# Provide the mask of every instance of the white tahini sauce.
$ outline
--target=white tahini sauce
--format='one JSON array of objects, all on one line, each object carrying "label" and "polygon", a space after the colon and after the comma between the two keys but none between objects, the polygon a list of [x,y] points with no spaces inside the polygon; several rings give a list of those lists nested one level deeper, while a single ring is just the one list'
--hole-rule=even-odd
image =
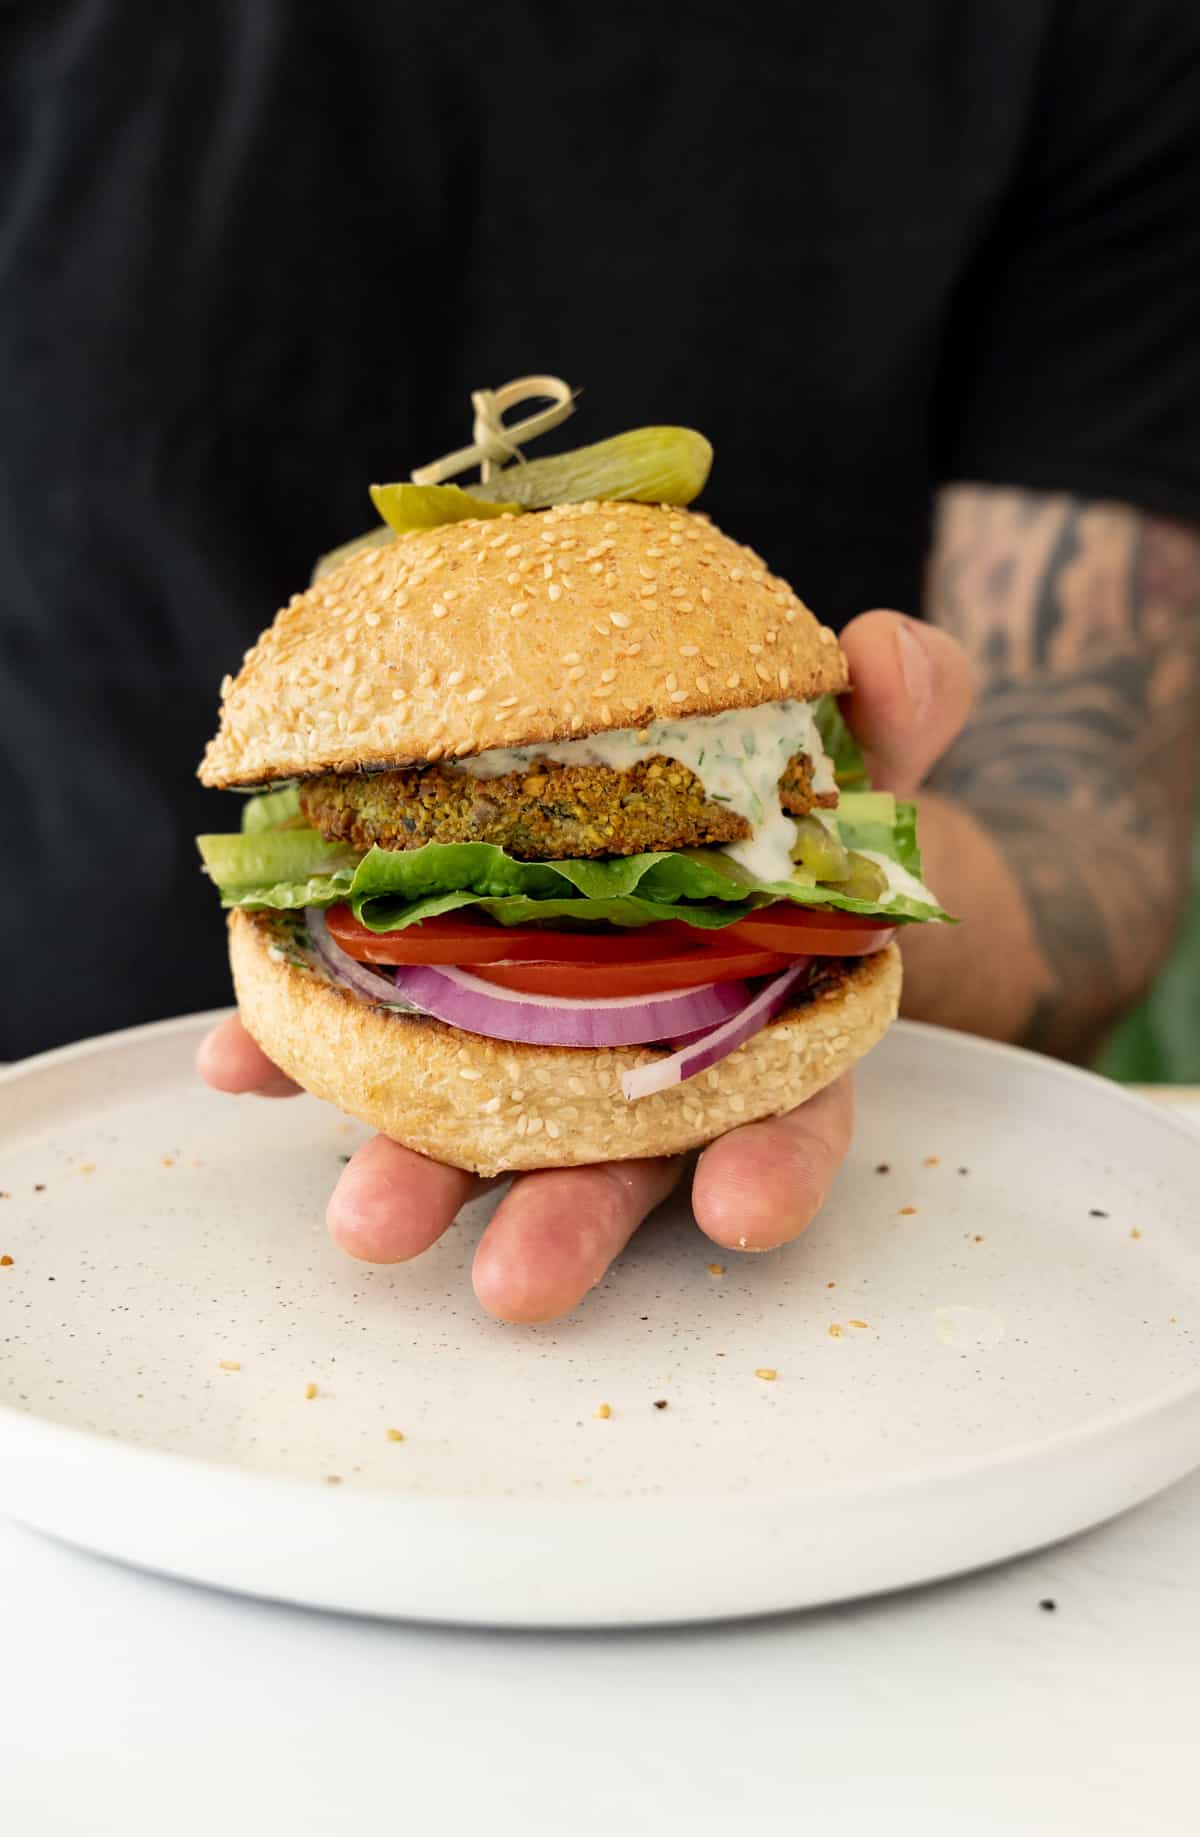
[{"label": "white tahini sauce", "polygon": [[456,762],[460,769],[480,778],[503,776],[526,768],[537,757],[566,765],[605,766],[621,771],[659,754],[678,761],[695,773],[708,797],[725,804],[748,823],[752,833],[746,840],[726,845],[723,852],[761,881],[787,881],[794,871],[791,854],[796,838],[795,823],[781,810],[777,785],[787,761],[801,753],[811,761],[813,792],[820,794],[836,790],[833,766],[824,751],[810,702],[782,701],[685,720],[656,722],[644,729],[603,732],[579,740],[486,751]]}]

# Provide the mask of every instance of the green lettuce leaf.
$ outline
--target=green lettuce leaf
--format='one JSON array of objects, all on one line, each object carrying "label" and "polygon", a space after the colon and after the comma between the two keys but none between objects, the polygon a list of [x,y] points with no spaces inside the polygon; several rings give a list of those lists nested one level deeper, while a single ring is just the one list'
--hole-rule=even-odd
[{"label": "green lettuce leaf", "polygon": [[293,782],[273,791],[249,798],[243,808],[241,826],[243,834],[255,834],[297,821],[302,815],[299,786]]},{"label": "green lettuce leaf", "polygon": [[206,870],[221,891],[223,906],[282,909],[331,904],[347,898],[359,858],[355,851],[324,840],[315,830],[309,829],[263,829],[235,835],[203,835],[196,839]]},{"label": "green lettuce leaf", "polygon": [[[793,880],[774,883],[756,881],[717,849],[702,849],[607,858],[534,863],[518,861],[493,844],[429,844],[407,852],[376,848],[359,858],[307,829],[199,838],[205,866],[220,889],[224,906],[283,909],[348,901],[359,921],[376,932],[397,929],[444,912],[472,906],[502,924],[578,922],[637,926],[671,918],[702,928],[719,928],[778,898],[906,922],[945,918],[937,905],[898,895],[883,904],[844,897],[836,888]],[[918,874],[911,806],[895,806],[894,828],[885,827],[878,800],[851,832],[889,845],[878,849]]]},{"label": "green lettuce leaf", "polygon": [[840,791],[869,789],[869,781],[861,749],[848,728],[835,696],[827,694],[818,698],[814,706],[814,716],[824,749],[833,764],[836,781]]}]

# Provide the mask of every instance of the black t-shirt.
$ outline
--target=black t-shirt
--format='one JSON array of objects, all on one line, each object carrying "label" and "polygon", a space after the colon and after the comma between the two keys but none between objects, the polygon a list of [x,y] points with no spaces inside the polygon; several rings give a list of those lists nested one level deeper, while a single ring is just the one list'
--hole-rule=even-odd
[{"label": "black t-shirt", "polygon": [[932,489],[964,478],[1108,495],[1186,517],[1200,511],[1200,11],[1191,0],[871,0],[843,6],[692,4],[442,6],[381,2],[46,0],[0,9],[0,1057],[229,998],[221,920],[190,841],[195,830],[234,826],[239,805],[197,788],[193,769],[216,718],[219,681],[324,549],[370,525],[367,481],[398,476],[468,436],[470,388],[545,369],[586,387],[562,445],[652,420],[696,424],[718,454],[705,506],[836,623],[869,604],[917,608]]}]

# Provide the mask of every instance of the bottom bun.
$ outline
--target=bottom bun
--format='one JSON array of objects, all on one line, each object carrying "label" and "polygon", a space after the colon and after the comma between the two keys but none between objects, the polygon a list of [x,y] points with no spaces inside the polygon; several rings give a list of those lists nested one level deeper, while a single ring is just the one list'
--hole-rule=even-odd
[{"label": "bottom bun", "polygon": [[674,1154],[700,1146],[740,1125],[793,1109],[844,1073],[881,1037],[897,1013],[902,978],[897,946],[862,958],[828,959],[817,985],[727,1059],[693,1079],[632,1103],[621,1095],[620,1073],[665,1056],[665,1048],[578,1049],[530,1046],[476,1036],[427,1017],[384,1012],[335,986],[306,958],[295,919],[233,911],[230,920],[230,955],[241,1019],[273,1062],[309,1091],[405,1145],[442,1162],[488,1176],[514,1171]]}]

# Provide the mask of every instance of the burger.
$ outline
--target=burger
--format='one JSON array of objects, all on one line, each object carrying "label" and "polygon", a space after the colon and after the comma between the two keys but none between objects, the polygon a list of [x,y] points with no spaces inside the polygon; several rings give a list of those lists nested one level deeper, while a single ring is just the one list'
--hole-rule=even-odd
[{"label": "burger", "polygon": [[896,929],[945,917],[922,881],[913,809],[871,789],[835,699],[849,684],[838,640],[760,559],[651,479],[652,503],[601,465],[602,492],[571,501],[598,468],[518,459],[478,486],[405,485],[375,492],[391,523],[345,550],[280,612],[223,687],[220,725],[199,769],[204,784],[249,793],[237,834],[201,836],[200,853],[229,913],[229,951],[241,1019],[268,1056],[307,1090],[425,1155],[484,1174],[676,1153],[801,1103],[841,1075],[880,1038],[897,1012],[901,975]]}]

